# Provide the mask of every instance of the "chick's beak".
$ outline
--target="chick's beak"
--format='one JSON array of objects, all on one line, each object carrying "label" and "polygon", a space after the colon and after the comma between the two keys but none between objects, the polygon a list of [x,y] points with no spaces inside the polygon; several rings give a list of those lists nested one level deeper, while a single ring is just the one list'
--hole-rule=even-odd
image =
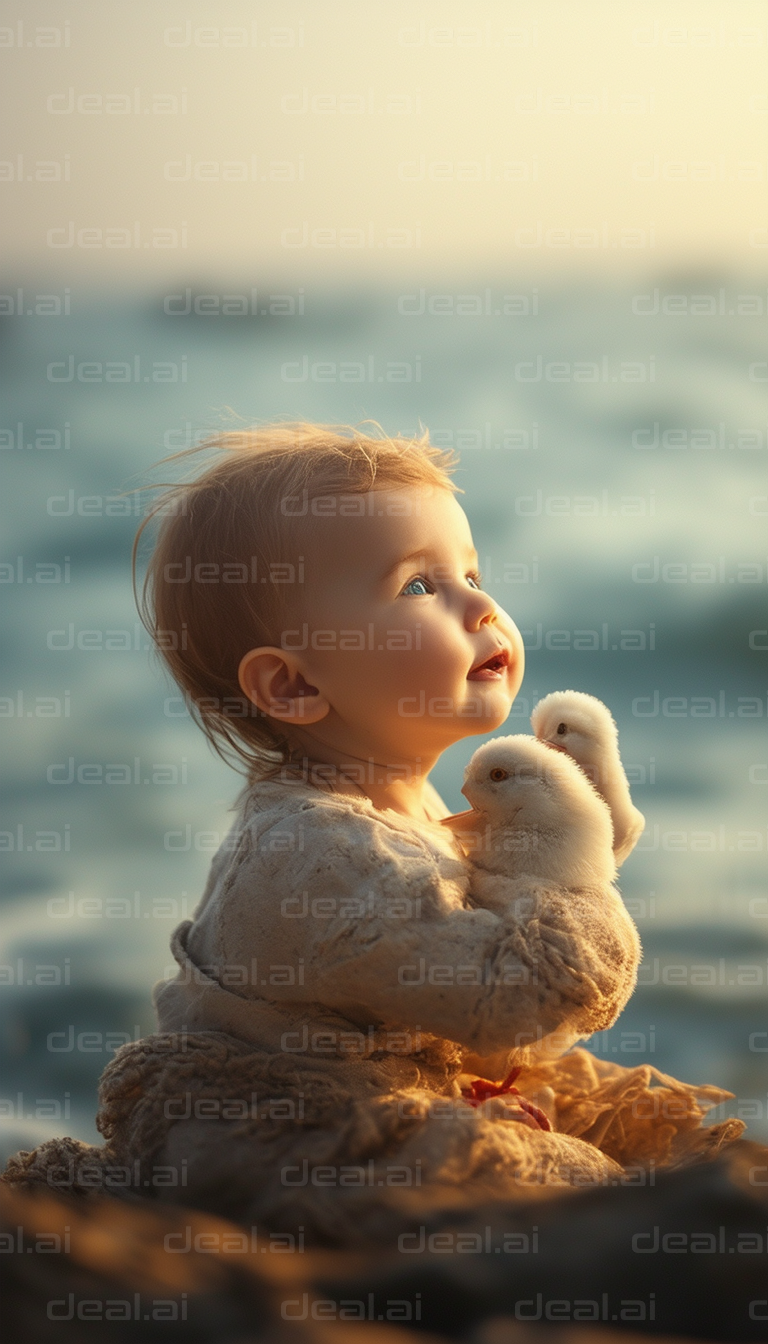
[{"label": "chick's beak", "polygon": [[441,819],[441,824],[448,826],[452,831],[464,833],[479,832],[486,820],[485,814],[477,809],[471,808],[463,812]]}]

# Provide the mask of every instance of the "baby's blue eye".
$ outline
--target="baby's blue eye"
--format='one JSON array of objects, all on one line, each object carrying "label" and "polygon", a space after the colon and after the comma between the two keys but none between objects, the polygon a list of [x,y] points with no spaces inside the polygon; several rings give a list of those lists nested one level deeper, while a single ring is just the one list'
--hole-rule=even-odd
[{"label": "baby's blue eye", "polygon": [[467,574],[468,581],[477,589],[480,590],[482,586],[482,576],[478,573]]},{"label": "baby's blue eye", "polygon": [[428,595],[433,591],[429,586],[426,580],[420,576],[418,576],[409,582],[403,590],[403,595]]}]

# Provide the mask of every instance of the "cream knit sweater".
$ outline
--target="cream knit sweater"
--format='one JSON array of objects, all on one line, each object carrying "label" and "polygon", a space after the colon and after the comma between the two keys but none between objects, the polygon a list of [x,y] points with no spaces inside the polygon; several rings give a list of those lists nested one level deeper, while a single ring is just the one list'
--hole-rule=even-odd
[{"label": "cream knit sweater", "polygon": [[[473,893],[473,869],[446,828],[376,810],[367,798],[323,792],[303,783],[263,781],[247,790],[232,832],[216,856],[195,919],[179,926],[171,942],[179,974],[155,988],[159,1032],[121,1049],[101,1077],[98,1125],[107,1142],[99,1149],[62,1138],[11,1160],[4,1179],[24,1184],[55,1184],[64,1170],[68,1189],[110,1189],[109,1172],[139,1171],[143,1191],[252,1224],[303,1235],[322,1244],[357,1245],[390,1237],[437,1202],[529,1197],[533,1188],[637,1181],[640,1168],[698,1157],[737,1137],[743,1127],[737,1120],[702,1130],[701,1116],[729,1093],[682,1084],[646,1066],[629,1070],[576,1049],[559,1058],[574,1040],[611,1026],[632,992],[640,953],[636,930],[613,887],[565,891],[525,877],[515,880],[507,907],[487,909]],[[504,1097],[474,1108],[464,1100],[459,1079],[467,1072],[500,1079],[515,1062],[525,1066],[517,1082],[522,1094],[549,1110],[553,1131],[529,1128],[513,1118]]]},{"label": "cream knit sweater", "polygon": [[359,1057],[373,1033],[390,1035],[390,1053],[401,1058],[421,1051],[425,1038],[449,1040],[474,1057],[509,1056],[509,1064],[561,1052],[575,1040],[611,1026],[633,990],[641,946],[634,926],[615,888],[583,889],[572,895],[534,879],[518,879],[508,909],[487,909],[473,893],[472,867],[444,827],[376,810],[367,798],[322,793],[301,783],[262,782],[248,791],[232,833],[216,857],[196,917],[178,928],[171,944],[180,969],[176,979],[155,988],[160,1030],[221,1030],[261,1048],[306,1057]]}]

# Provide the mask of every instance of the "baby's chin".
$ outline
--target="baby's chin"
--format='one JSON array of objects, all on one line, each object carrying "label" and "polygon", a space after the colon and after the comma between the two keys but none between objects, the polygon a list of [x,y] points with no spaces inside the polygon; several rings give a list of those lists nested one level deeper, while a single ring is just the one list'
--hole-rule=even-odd
[{"label": "baby's chin", "polygon": [[[464,712],[457,716],[457,724],[461,725],[462,736],[492,732],[505,723],[510,713],[515,697],[506,686],[500,684],[478,683],[473,681],[468,683],[468,693],[464,706]],[[478,695],[478,684],[482,689]]]},{"label": "baby's chin", "polygon": [[454,695],[442,689],[431,694],[423,689],[409,695],[397,697],[398,713],[393,717],[390,697],[381,697],[386,703],[377,715],[376,704],[367,703],[366,722],[386,723],[393,749],[411,754],[434,748],[443,751],[452,743],[466,737],[492,733],[507,721],[519,686],[500,679],[494,682],[468,680],[460,692],[454,683]]}]

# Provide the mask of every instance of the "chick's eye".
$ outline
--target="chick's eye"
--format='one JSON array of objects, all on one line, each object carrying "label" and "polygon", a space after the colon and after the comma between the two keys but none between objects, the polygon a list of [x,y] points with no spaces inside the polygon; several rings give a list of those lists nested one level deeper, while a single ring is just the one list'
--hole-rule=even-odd
[{"label": "chick's eye", "polygon": [[402,591],[402,595],[426,595],[431,594],[434,590],[425,578],[421,576],[417,576],[410,581]]},{"label": "chick's eye", "polygon": [[567,724],[564,722],[560,722],[557,727],[557,735],[565,735],[567,732]]},{"label": "chick's eye", "polygon": [[496,767],[490,770],[490,779],[495,782],[499,782],[508,778],[509,776],[507,771],[500,767]]}]

